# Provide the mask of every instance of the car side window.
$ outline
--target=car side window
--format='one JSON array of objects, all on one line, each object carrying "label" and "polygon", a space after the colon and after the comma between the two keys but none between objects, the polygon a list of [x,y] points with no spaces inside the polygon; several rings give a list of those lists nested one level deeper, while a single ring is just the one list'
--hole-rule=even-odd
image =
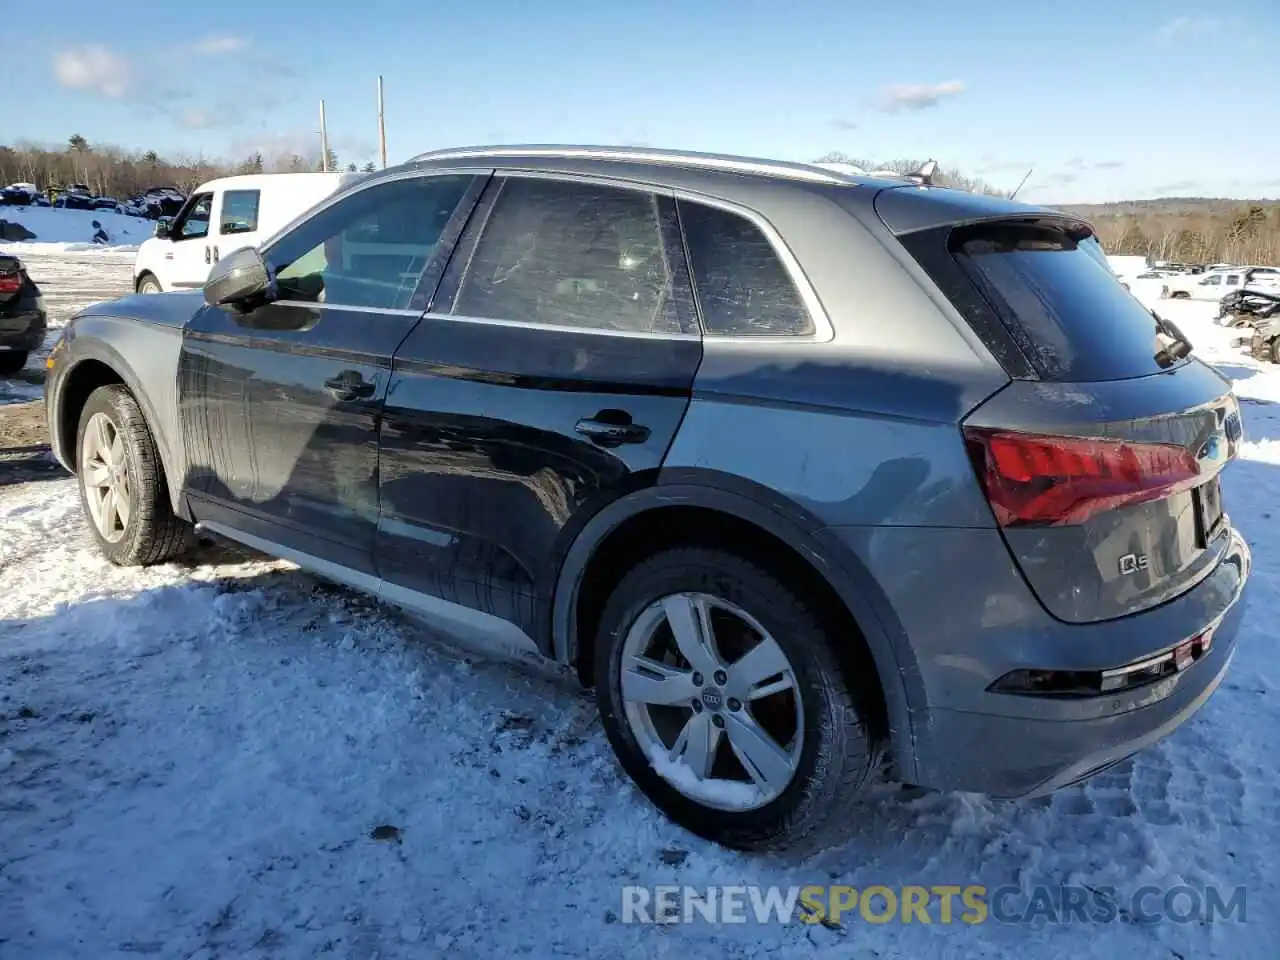
[{"label": "car side window", "polygon": [[248,234],[257,230],[260,190],[233,190],[224,192],[220,216],[220,235]]},{"label": "car side window", "polygon": [[170,236],[176,240],[184,240],[204,238],[208,235],[211,214],[213,195],[207,193],[193,196],[170,232]]},{"label": "car side window", "polygon": [[680,332],[673,280],[664,245],[659,199],[654,193],[583,182],[514,176],[504,180],[461,280],[452,311],[454,315],[589,329],[668,334]]},{"label": "car side window", "polygon": [[679,207],[704,334],[708,336],[809,336],[815,332],[814,324],[793,280],[767,236],[755,223],[743,216],[710,205],[681,200]]},{"label": "car side window", "polygon": [[474,177],[468,175],[448,175],[391,181],[359,190],[318,213],[275,242],[263,255],[276,281],[279,299],[381,309],[407,309],[422,273],[437,249],[443,230]]},{"label": "car side window", "polygon": [[1218,274],[1206,279],[1207,280],[1202,281],[1202,284],[1207,285],[1221,285],[1221,278]]}]

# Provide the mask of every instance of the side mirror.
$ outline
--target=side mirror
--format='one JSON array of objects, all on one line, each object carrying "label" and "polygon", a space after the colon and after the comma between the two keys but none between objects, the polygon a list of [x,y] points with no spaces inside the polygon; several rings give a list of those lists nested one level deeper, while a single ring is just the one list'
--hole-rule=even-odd
[{"label": "side mirror", "polygon": [[256,299],[269,299],[271,284],[266,264],[258,250],[252,247],[245,247],[223,256],[213,267],[203,287],[205,302],[212,306],[243,306]]},{"label": "side mirror", "polygon": [[158,238],[165,239],[169,238],[169,230],[172,223],[172,218],[168,217],[162,217],[157,220],[154,236]]}]

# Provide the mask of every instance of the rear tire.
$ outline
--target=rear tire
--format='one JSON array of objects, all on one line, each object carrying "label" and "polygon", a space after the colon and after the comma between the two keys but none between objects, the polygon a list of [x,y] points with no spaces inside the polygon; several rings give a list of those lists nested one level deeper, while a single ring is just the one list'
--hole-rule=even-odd
[{"label": "rear tire", "polygon": [[2,351],[0,355],[0,375],[10,375],[18,373],[24,368],[29,355],[28,351]]},{"label": "rear tire", "polygon": [[[734,849],[817,850],[845,840],[856,818],[848,808],[880,767],[881,747],[873,733],[872,676],[860,686],[849,683],[831,645],[858,641],[828,636],[814,607],[779,579],[742,557],[715,549],[682,548],[664,551],[637,565],[621,579],[604,609],[595,643],[595,690],[603,726],[623,768],[646,795],[670,819],[699,836]],[[694,661],[706,652],[699,646],[690,659],[671,626],[688,603],[695,612],[688,622],[705,624],[694,638],[710,634],[711,660],[703,660],[705,676]],[[750,657],[763,671],[741,667]],[[730,656],[738,642],[746,653]],[[635,638],[654,637],[652,647]],[[760,731],[769,738],[761,751]],[[713,746],[703,751],[705,736]],[[659,773],[654,757],[666,768]]]},{"label": "rear tire", "polygon": [[122,385],[108,385],[93,391],[81,412],[76,439],[76,466],[82,506],[92,536],[103,555],[115,565],[140,566],[162,563],[189,548],[192,538],[192,527],[174,514],[156,443],[134,396]]},{"label": "rear tire", "polygon": [[1280,364],[1280,338],[1275,338],[1270,341],[1267,348],[1267,354],[1270,360],[1274,364]]}]

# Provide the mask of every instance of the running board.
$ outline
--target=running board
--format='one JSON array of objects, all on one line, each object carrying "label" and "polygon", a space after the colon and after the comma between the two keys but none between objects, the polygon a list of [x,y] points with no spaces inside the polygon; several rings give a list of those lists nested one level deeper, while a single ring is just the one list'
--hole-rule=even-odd
[{"label": "running board", "polygon": [[495,652],[524,661],[541,661],[545,659],[532,638],[516,625],[502,618],[389,582],[385,580],[211,521],[199,521],[195,526],[197,534],[211,534],[228,539],[265,554],[292,562],[308,572],[366,594],[402,609],[432,627],[452,636],[468,646],[477,647],[486,652]]}]

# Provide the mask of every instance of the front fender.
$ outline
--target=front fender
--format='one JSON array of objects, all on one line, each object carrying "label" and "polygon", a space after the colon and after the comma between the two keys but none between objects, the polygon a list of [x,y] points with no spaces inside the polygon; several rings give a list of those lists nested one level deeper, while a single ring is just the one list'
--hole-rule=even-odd
[{"label": "front fender", "polygon": [[180,495],[185,469],[177,407],[176,372],[182,344],[181,327],[142,323],[130,318],[94,315],[81,316],[68,327],[59,359],[47,390],[47,411],[52,449],[62,465],[73,471],[75,430],[62,430],[68,386],[76,384],[86,362],[102,363],[114,372],[136,398],[156,442],[174,509],[182,516]]},{"label": "front fender", "polygon": [[859,557],[835,534],[810,515],[756,484],[707,469],[664,470],[658,483],[619,498],[594,516],[577,535],[564,558],[552,603],[552,646],[554,659],[567,663],[576,663],[578,648],[576,613],[580,586],[594,554],[610,533],[627,520],[645,512],[673,506],[694,506],[718,511],[748,521],[793,547],[822,576],[846,605],[868,644],[884,694],[894,755],[907,773],[914,765],[911,704],[924,704],[924,691],[919,669],[901,624],[883,592]]}]

